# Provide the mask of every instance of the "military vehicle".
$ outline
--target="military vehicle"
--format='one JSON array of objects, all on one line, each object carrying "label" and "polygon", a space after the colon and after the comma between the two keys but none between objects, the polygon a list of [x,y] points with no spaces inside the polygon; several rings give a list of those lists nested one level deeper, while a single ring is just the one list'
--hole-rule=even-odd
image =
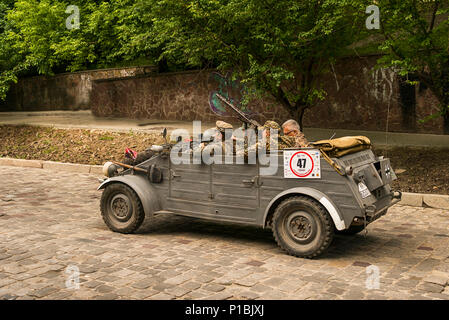
[{"label": "military vehicle", "polygon": [[[123,233],[134,233],[145,220],[159,214],[174,214],[223,222],[238,223],[271,229],[277,244],[289,254],[299,257],[312,258],[322,254],[330,246],[335,233],[354,234],[365,230],[366,226],[387,213],[387,209],[401,200],[401,191],[394,192],[390,185],[396,176],[387,158],[377,157],[367,144],[361,143],[359,137],[349,137],[317,143],[308,148],[275,150],[270,154],[277,159],[277,171],[273,174],[265,176],[262,172],[268,167],[259,163],[229,164],[175,164],[170,159],[171,143],[152,147],[153,157],[135,166],[109,162],[103,168],[107,177],[97,189],[104,190],[101,199],[101,214],[106,225],[113,231]],[[354,144],[350,149],[339,148],[342,141]]]}]

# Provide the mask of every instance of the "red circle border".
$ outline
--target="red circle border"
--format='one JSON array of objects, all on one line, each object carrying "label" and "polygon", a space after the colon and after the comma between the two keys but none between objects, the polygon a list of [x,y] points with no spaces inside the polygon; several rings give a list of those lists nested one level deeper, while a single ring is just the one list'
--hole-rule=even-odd
[{"label": "red circle border", "polygon": [[[289,166],[290,168],[292,173],[298,177],[303,178],[304,178],[310,175],[312,172],[314,168],[314,162],[312,158],[308,153],[301,151],[299,151],[292,155],[290,160],[289,162]],[[307,174],[304,175],[300,175],[295,172],[292,167],[292,164],[291,164],[294,157],[298,154],[300,154],[301,153],[307,155],[310,159],[312,163],[312,167]]]}]

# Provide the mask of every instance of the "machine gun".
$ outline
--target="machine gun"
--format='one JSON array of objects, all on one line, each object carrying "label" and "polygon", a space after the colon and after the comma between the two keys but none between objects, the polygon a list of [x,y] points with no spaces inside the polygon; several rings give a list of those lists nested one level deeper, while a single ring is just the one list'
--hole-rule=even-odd
[{"label": "machine gun", "polygon": [[241,121],[245,124],[245,128],[247,128],[248,125],[251,125],[255,127],[256,129],[261,126],[257,121],[249,118],[240,110],[231,103],[224,97],[221,95],[217,93],[216,92],[216,96],[223,102],[233,110],[234,112]]}]

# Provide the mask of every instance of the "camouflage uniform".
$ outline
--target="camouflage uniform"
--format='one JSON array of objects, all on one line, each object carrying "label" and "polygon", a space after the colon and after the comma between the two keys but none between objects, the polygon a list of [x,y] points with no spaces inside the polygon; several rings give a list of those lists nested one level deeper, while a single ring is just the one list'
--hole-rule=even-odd
[{"label": "camouflage uniform", "polygon": [[[294,147],[295,143],[295,140],[288,136],[281,135],[281,128],[278,123],[277,123],[273,121],[266,121],[264,125],[264,129],[269,130],[273,130],[277,131],[278,135],[277,137],[278,139],[277,144],[278,150],[282,149]],[[267,150],[270,150],[270,141],[274,144],[276,141],[272,140],[275,139],[270,135],[268,142],[267,140],[266,142],[266,146]]]},{"label": "camouflage uniform", "polygon": [[307,147],[309,146],[309,142],[308,141],[305,137],[304,133],[300,131],[299,133],[294,136],[293,136],[289,138],[294,138],[294,147],[298,148],[301,147]]},{"label": "camouflage uniform", "polygon": [[270,149],[270,143],[277,146],[277,150],[294,147],[295,141],[293,137],[291,137],[280,135],[281,128],[277,122],[269,120],[265,122],[263,127],[258,128],[259,131],[268,130],[273,130],[278,132],[277,141],[275,141],[273,136],[266,137],[264,136],[262,141],[257,142],[248,147],[246,140],[245,142],[243,151],[240,151],[236,154],[243,154],[246,158],[250,152],[257,152],[260,145],[265,141],[265,146],[267,151],[271,150]]},{"label": "camouflage uniform", "polygon": [[223,135],[224,134],[226,129],[233,129],[233,126],[230,124],[226,122],[222,121],[218,120],[220,121],[216,121],[216,129],[220,131]]},{"label": "camouflage uniform", "polygon": [[[201,151],[203,151],[206,146],[209,150],[213,148],[217,145],[221,145],[222,149],[222,154],[225,154],[225,151],[227,147],[231,147],[232,148],[230,137],[228,137],[228,140],[224,141],[225,140],[219,141],[213,141],[211,142],[206,145],[202,143],[200,146],[201,146]],[[233,126],[230,124],[226,122],[222,121],[216,121],[216,127],[212,129],[214,129],[220,132],[222,136],[223,137],[224,137],[226,132],[225,130],[232,130]]]},{"label": "camouflage uniform", "polygon": [[[230,124],[226,122],[222,121],[216,121],[216,127],[220,132],[222,136],[222,141],[220,142],[222,145],[222,154],[224,155],[227,149],[233,150],[233,145],[232,134],[233,126]],[[230,135],[228,134],[231,133]]]},{"label": "camouflage uniform", "polygon": [[[283,124],[283,130],[285,138],[286,137],[288,137],[289,141],[292,141],[292,146],[290,147],[297,148],[306,147],[310,146],[303,132],[301,132],[299,125],[296,121],[290,119]],[[286,132],[286,128],[287,130],[289,132]]]},{"label": "camouflage uniform", "polygon": [[297,147],[297,143],[295,137],[282,135],[284,136],[279,136],[280,141],[279,144],[279,149],[292,148],[293,148]]}]

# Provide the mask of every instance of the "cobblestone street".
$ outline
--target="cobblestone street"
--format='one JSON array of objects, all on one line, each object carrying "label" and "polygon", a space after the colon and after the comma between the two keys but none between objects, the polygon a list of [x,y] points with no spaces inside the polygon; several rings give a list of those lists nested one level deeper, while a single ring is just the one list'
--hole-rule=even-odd
[{"label": "cobblestone street", "polygon": [[[368,236],[336,236],[328,252],[318,259],[310,260],[288,256],[277,246],[270,231],[238,225],[211,222],[177,216],[158,215],[136,234],[126,235],[111,232],[102,221],[99,208],[101,192],[96,190],[99,176],[28,168],[0,167],[0,299],[449,299],[449,211],[396,205],[388,214],[368,227]],[[367,289],[377,270],[379,271],[379,288]],[[79,271],[79,288],[71,288],[72,282],[77,267]]]}]

